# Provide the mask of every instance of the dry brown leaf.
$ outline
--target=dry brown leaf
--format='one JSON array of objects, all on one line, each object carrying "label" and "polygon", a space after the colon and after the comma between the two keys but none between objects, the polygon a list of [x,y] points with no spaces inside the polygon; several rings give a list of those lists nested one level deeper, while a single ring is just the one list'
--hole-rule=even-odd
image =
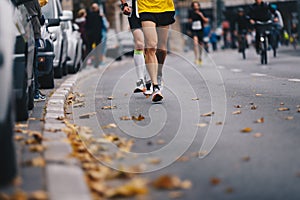
[{"label": "dry brown leaf", "polygon": [[104,126],[101,126],[102,129],[108,129],[113,128],[117,128],[117,125],[113,123],[111,123]]},{"label": "dry brown leaf", "polygon": [[183,196],[183,192],[181,191],[172,191],[168,193],[168,197],[172,199],[181,198]]},{"label": "dry brown leaf", "polygon": [[157,144],[162,145],[166,143],[165,140],[161,139],[159,139],[158,141],[157,139]]},{"label": "dry brown leaf", "polygon": [[89,170],[87,173],[89,178],[93,180],[98,180],[102,178],[103,178],[103,176],[104,174],[97,170]]},{"label": "dry brown leaf", "polygon": [[289,111],[290,109],[286,107],[282,107],[278,108],[278,111]]},{"label": "dry brown leaf", "polygon": [[96,115],[96,112],[90,112],[92,113],[88,113],[80,115],[79,118],[82,119],[90,118],[91,116]]},{"label": "dry brown leaf", "polygon": [[65,119],[65,117],[63,116],[58,116],[56,119],[61,121]]},{"label": "dry brown leaf", "polygon": [[300,113],[300,108],[298,108],[297,112]]},{"label": "dry brown leaf", "polygon": [[200,115],[203,117],[205,117],[214,115],[214,112],[210,112],[206,113]]},{"label": "dry brown leaf", "polygon": [[29,120],[27,121],[40,121],[42,119],[38,118],[31,117],[27,119]]},{"label": "dry brown leaf", "polygon": [[262,137],[262,133],[255,133],[253,136],[253,137],[258,138]]},{"label": "dry brown leaf", "polygon": [[33,136],[35,140],[39,143],[41,143],[43,139],[42,133],[37,131],[29,131],[29,136]]},{"label": "dry brown leaf", "polygon": [[31,145],[30,147],[29,145],[29,150],[32,152],[41,152],[45,151],[46,148],[42,145]]},{"label": "dry brown leaf", "polygon": [[264,118],[262,117],[258,119],[254,122],[257,123],[264,123]]},{"label": "dry brown leaf", "polygon": [[262,96],[262,94],[258,93],[257,92],[256,96]]},{"label": "dry brown leaf", "polygon": [[241,114],[241,110],[237,110],[237,111],[232,112],[233,115]]},{"label": "dry brown leaf", "polygon": [[27,200],[28,198],[28,194],[23,191],[19,189],[10,197],[10,200]]},{"label": "dry brown leaf", "polygon": [[35,191],[30,193],[29,195],[29,199],[32,200],[46,200],[48,199],[48,195],[45,191],[39,190],[41,191]]},{"label": "dry brown leaf", "polygon": [[28,124],[26,123],[27,124],[21,123],[17,123],[16,125],[15,123],[15,128],[28,128]]},{"label": "dry brown leaf", "polygon": [[205,127],[209,124],[205,123],[200,123],[198,124],[195,125],[201,128]]},{"label": "dry brown leaf", "polygon": [[101,195],[101,196],[105,194],[103,193],[105,193],[107,189],[106,187],[102,182],[98,181],[96,182],[88,182],[88,184],[90,187],[92,191],[96,192],[96,193]]},{"label": "dry brown leaf", "polygon": [[246,162],[250,161],[250,156],[245,156],[241,159]]},{"label": "dry brown leaf", "polygon": [[205,151],[199,151],[198,153],[198,157],[200,157],[204,156],[208,154],[208,152],[204,150]]},{"label": "dry brown leaf", "polygon": [[44,159],[41,157],[35,157],[37,158],[33,158],[33,159],[24,163],[27,165],[37,167],[44,167],[46,163]]},{"label": "dry brown leaf", "polygon": [[224,190],[226,191],[224,192],[229,194],[234,192],[234,189],[232,187],[228,187]]},{"label": "dry brown leaf", "polygon": [[281,102],[280,105],[283,106],[284,104],[284,102]]},{"label": "dry brown leaf", "polygon": [[124,116],[120,117],[120,120],[131,120],[131,118],[127,116]]},{"label": "dry brown leaf", "polygon": [[103,106],[102,108],[103,110],[116,109],[118,107],[115,105],[111,105],[113,106]]},{"label": "dry brown leaf", "polygon": [[112,96],[107,97],[108,100],[113,100],[115,98]]},{"label": "dry brown leaf", "polygon": [[252,109],[250,110],[256,110],[257,108],[257,106],[256,105],[252,105],[250,108]]},{"label": "dry brown leaf", "polygon": [[26,139],[25,142],[26,145],[39,144],[38,141],[33,138],[28,138],[30,139]]},{"label": "dry brown leaf", "polygon": [[199,98],[197,97],[192,98],[193,101],[199,100]]},{"label": "dry brown leaf", "polygon": [[147,160],[146,161],[151,164],[157,165],[157,164],[161,163],[161,159],[159,158],[147,158]]},{"label": "dry brown leaf", "polygon": [[15,135],[14,138],[14,140],[19,141],[23,140],[25,138],[21,135]]},{"label": "dry brown leaf", "polygon": [[191,159],[187,156],[183,156],[179,157],[176,161],[181,162],[186,162],[190,160]]},{"label": "dry brown leaf", "polygon": [[295,118],[292,116],[289,116],[285,117],[285,120],[293,120]]},{"label": "dry brown leaf", "polygon": [[222,125],[224,123],[222,122],[216,122],[216,125]]},{"label": "dry brown leaf", "polygon": [[20,129],[22,128],[18,128],[14,130],[14,131],[18,133],[27,134],[28,132],[28,130]]},{"label": "dry brown leaf", "polygon": [[252,131],[252,128],[248,127],[245,128],[240,131],[240,132],[244,133],[248,133]]},{"label": "dry brown leaf", "polygon": [[110,198],[117,197],[133,197],[139,195],[144,195],[148,193],[147,182],[145,179],[139,178],[134,178],[124,185],[120,186],[116,188],[109,189],[106,193],[106,196]]},{"label": "dry brown leaf", "polygon": [[183,181],[182,181],[180,186],[182,190],[183,189],[190,189],[192,186],[192,182],[189,180],[185,180]]},{"label": "dry brown leaf", "polygon": [[243,106],[239,105],[234,105],[235,108],[241,108]]},{"label": "dry brown leaf", "polygon": [[160,189],[172,190],[173,189],[179,189],[181,186],[181,181],[179,177],[172,175],[162,175],[152,182],[152,184],[155,188]]},{"label": "dry brown leaf", "polygon": [[217,177],[213,177],[210,179],[210,183],[215,186],[215,185],[219,185],[221,183],[221,179]]},{"label": "dry brown leaf", "polygon": [[102,137],[105,137],[103,138],[111,142],[115,142],[120,140],[119,136],[112,134],[106,134]]},{"label": "dry brown leaf", "polygon": [[132,120],[139,121],[141,121],[145,119],[145,117],[140,114],[139,115],[138,117],[134,116],[132,116]]}]

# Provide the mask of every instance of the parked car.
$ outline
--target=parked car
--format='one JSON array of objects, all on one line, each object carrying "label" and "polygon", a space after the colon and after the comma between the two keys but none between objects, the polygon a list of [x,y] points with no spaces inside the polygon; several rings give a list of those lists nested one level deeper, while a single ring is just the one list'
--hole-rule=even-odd
[{"label": "parked car", "polygon": [[59,19],[49,19],[51,20],[46,20],[46,24],[41,27],[41,31],[42,39],[39,40],[38,55],[38,62],[39,78],[40,88],[47,89],[55,88],[54,87],[54,74],[53,61],[55,56],[54,53],[54,47],[53,43],[56,39],[55,37],[51,36],[51,35],[48,30],[48,27],[57,26],[58,26],[60,22]]},{"label": "parked car", "polygon": [[34,105],[34,88],[33,79],[34,81],[33,73],[34,51],[35,46],[34,35],[32,26],[29,15],[25,6],[22,4],[15,7],[14,12],[14,18],[13,16],[15,26],[13,26],[15,30],[16,42],[15,40],[13,72],[14,76],[14,89],[16,104],[16,117],[17,121],[22,121],[27,120],[28,116],[28,110],[32,109]]},{"label": "parked car", "polygon": [[65,29],[67,34],[68,42],[68,53],[67,62],[68,72],[72,73],[76,73],[79,69],[81,64],[82,59],[82,54],[83,42],[81,37],[81,33],[79,31],[79,26],[76,24],[72,23],[73,17],[73,12],[71,11],[64,10],[63,13],[63,17],[66,17],[66,19],[71,19],[65,22]]},{"label": "parked car", "polygon": [[49,27],[48,30],[52,36],[52,37],[56,38],[54,42],[53,41],[54,48],[54,52],[55,56],[53,61],[54,71],[54,77],[57,78],[61,78],[67,71],[66,63],[67,61],[67,56],[68,42],[66,33],[64,20],[62,18],[63,15],[60,1],[58,0],[49,0],[47,4],[46,5],[42,7],[42,12],[46,19],[60,19],[60,21],[59,26],[57,26]]},{"label": "parked car", "polygon": [[135,44],[134,46],[134,39],[132,33],[129,31],[123,31],[125,32],[118,33],[118,38],[119,36],[120,43],[122,47],[122,55],[126,55],[133,56]]},{"label": "parked car", "polygon": [[4,185],[14,178],[16,174],[16,167],[15,154],[13,142],[13,115],[14,115],[12,107],[14,106],[12,94],[13,84],[13,56],[15,39],[13,16],[13,8],[12,4],[7,1],[2,1],[0,8],[0,94],[1,92],[0,99],[0,152],[0,185]]},{"label": "parked car", "polygon": [[121,46],[119,38],[115,30],[113,29],[109,29],[107,33],[107,51],[106,56],[109,57],[113,58],[117,60],[122,60],[122,46]]}]

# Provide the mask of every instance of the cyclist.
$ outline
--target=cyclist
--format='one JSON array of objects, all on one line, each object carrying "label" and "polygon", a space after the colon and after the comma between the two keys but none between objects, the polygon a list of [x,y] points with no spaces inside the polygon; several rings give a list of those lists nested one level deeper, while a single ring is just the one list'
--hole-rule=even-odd
[{"label": "cyclist", "polygon": [[249,21],[249,17],[245,15],[245,13],[243,8],[238,8],[238,14],[235,21],[235,26],[236,34],[238,38],[238,44],[239,46],[238,51],[241,52],[242,50],[241,41],[243,33],[245,35],[250,27]]},{"label": "cyclist", "polygon": [[280,12],[277,8],[277,5],[275,4],[271,4],[271,8],[275,11],[273,11],[274,18],[276,18],[279,20],[275,21],[274,20],[273,26],[273,30],[272,34],[273,34],[274,43],[271,43],[275,46],[273,47],[276,48],[278,47],[278,44],[281,39],[282,32],[284,25],[281,13]]},{"label": "cyclist", "polygon": [[[264,22],[272,21],[272,13],[274,13],[274,18],[274,22],[278,21],[276,13],[275,14],[274,11],[269,4],[264,2],[261,0],[255,0],[255,3],[251,6],[250,7],[248,16],[250,17],[250,23],[254,25],[256,32],[255,43],[256,51],[259,55],[259,37],[263,30],[270,28],[266,25],[264,27],[260,26],[258,26],[255,24],[257,21]],[[271,41],[270,38],[271,39],[269,35],[269,40],[270,41]]]},{"label": "cyclist", "polygon": [[152,93],[150,89],[151,85],[151,82],[147,76],[146,67],[145,69],[144,48],[144,37],[143,35],[141,22],[138,15],[137,8],[137,2],[136,0],[132,0],[130,5],[125,1],[127,0],[120,0],[121,2],[121,9],[123,13],[123,14],[128,15],[128,20],[129,24],[134,40],[135,47],[133,57],[136,69],[136,71],[138,79],[136,82],[136,87],[133,93],[137,93],[144,92],[145,95],[151,95]]}]

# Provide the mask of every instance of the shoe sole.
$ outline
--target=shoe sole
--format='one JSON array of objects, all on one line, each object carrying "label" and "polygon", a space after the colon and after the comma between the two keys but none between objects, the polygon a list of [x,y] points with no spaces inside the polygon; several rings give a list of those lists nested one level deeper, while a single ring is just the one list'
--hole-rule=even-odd
[{"label": "shoe sole", "polygon": [[141,93],[146,91],[146,89],[144,89],[136,88],[134,91],[134,93]]},{"label": "shoe sole", "polygon": [[152,100],[153,102],[157,102],[162,101],[163,97],[161,94],[154,94]]}]

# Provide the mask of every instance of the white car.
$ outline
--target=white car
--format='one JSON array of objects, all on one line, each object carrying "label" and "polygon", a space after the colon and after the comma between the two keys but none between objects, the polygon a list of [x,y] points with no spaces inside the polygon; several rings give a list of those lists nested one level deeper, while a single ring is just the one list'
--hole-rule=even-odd
[{"label": "white car", "polygon": [[13,17],[13,8],[9,1],[1,1],[0,12],[0,94],[1,92],[0,99],[0,152],[0,185],[5,184],[9,182],[16,174],[15,156],[13,144],[13,127],[12,110],[13,102],[12,98],[13,84],[13,58],[15,38],[14,26]]},{"label": "white car", "polygon": [[68,51],[67,62],[68,72],[71,73],[75,73],[79,70],[81,63],[83,43],[80,32],[79,33],[79,28],[77,24],[72,23],[73,17],[73,13],[72,11],[64,10],[63,13],[63,17],[67,19],[71,19],[65,22],[65,30],[67,35],[68,43]]}]

